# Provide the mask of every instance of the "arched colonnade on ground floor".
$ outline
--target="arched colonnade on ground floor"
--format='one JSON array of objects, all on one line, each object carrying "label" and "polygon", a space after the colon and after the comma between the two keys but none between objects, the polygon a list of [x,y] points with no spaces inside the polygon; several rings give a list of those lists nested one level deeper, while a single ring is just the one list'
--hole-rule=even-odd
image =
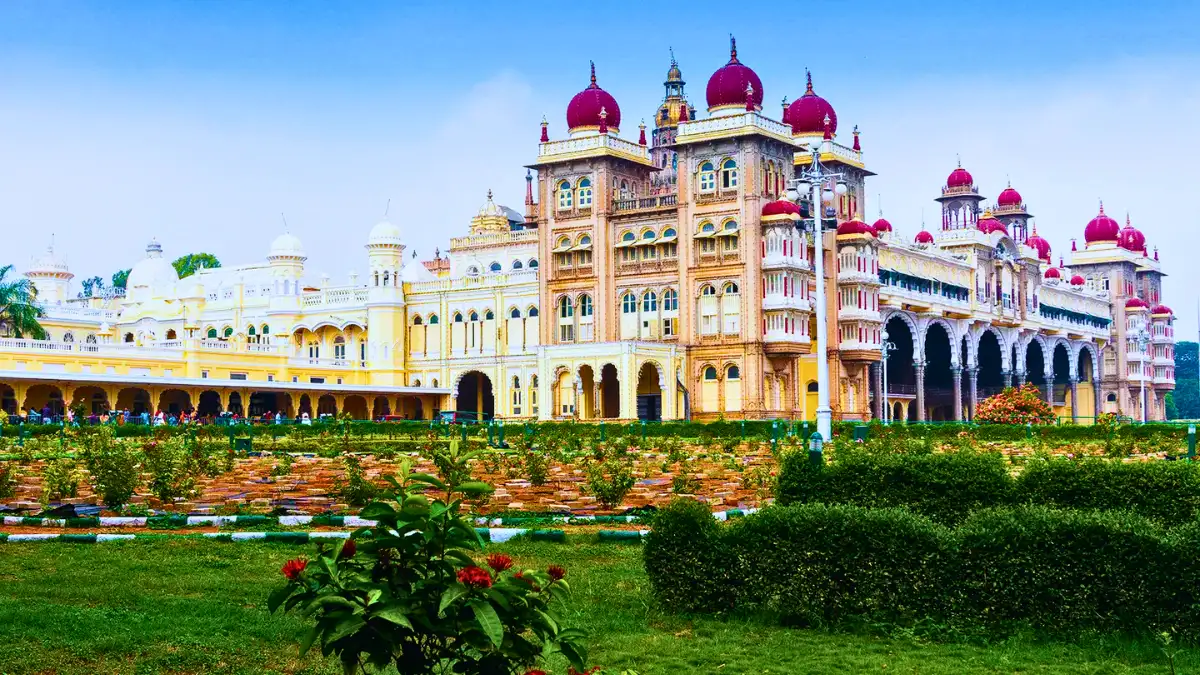
[{"label": "arched colonnade on ground floor", "polygon": [[0,409],[11,416],[32,413],[59,418],[70,408],[85,417],[115,411],[128,411],[132,416],[153,415],[160,411],[169,416],[186,412],[206,417],[228,412],[244,417],[274,416],[277,412],[292,420],[306,413],[313,418],[323,414],[338,415],[345,412],[357,420],[379,419],[389,416],[411,419],[431,419],[443,399],[439,394],[326,393],[319,391],[285,391],[227,387],[161,386],[122,383],[84,384],[57,381],[43,382],[0,381]]},{"label": "arched colonnade on ground floor", "polygon": [[1101,397],[1101,362],[1096,344],[1088,340],[1075,340],[1017,328],[1001,327],[975,321],[927,317],[896,310],[884,313],[882,319],[891,347],[886,361],[871,364],[871,414],[882,419],[885,375],[889,418],[916,421],[973,421],[978,402],[1011,386],[1035,385],[1057,414],[1077,419],[1094,417]]}]

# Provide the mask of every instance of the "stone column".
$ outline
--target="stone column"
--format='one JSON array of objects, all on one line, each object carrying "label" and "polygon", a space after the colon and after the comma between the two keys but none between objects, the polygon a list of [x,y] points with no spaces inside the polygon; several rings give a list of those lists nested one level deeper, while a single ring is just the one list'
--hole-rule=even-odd
[{"label": "stone column", "polygon": [[926,420],[925,401],[925,362],[915,364],[916,372],[916,400],[917,410],[916,421],[921,422]]},{"label": "stone column", "polygon": [[1070,377],[1069,384],[1071,399],[1071,405],[1070,405],[1072,421],[1077,423],[1078,413],[1078,386],[1078,377]]},{"label": "stone column", "polygon": [[969,414],[969,418],[972,422],[975,420],[978,401],[978,366],[968,368]]},{"label": "stone column", "polygon": [[1045,398],[1047,403],[1053,407],[1054,402],[1054,398],[1053,394],[1054,390],[1054,381],[1053,372],[1045,377],[1046,382],[1045,386],[1046,386]]},{"label": "stone column", "polygon": [[1094,399],[1093,410],[1093,415],[1098,417],[1101,413],[1102,403],[1102,394],[1100,380],[1093,380]]},{"label": "stone column", "polygon": [[[229,410],[230,396],[230,391],[225,388],[220,388],[218,392],[220,398],[221,410],[220,412],[226,412]],[[315,409],[315,403],[314,405],[314,411]]]},{"label": "stone column", "polygon": [[1026,383],[1026,373],[1023,371],[1017,371],[1017,387],[1023,387]]},{"label": "stone column", "polygon": [[595,380],[595,376],[594,375],[593,393],[593,397],[591,402],[592,406],[590,413],[592,419],[599,419],[601,416],[601,387],[599,382]]},{"label": "stone column", "polygon": [[956,365],[951,367],[952,375],[952,383],[954,402],[954,419],[959,422],[963,421],[962,392],[962,367]]},{"label": "stone column", "polygon": [[1002,379],[1003,383],[1006,388],[1011,388],[1013,385],[1013,374],[1011,370],[1006,370],[1002,372]]}]

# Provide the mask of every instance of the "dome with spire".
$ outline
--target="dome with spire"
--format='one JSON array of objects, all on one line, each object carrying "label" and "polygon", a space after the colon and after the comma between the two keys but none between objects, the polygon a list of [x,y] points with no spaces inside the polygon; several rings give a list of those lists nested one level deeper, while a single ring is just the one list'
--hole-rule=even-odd
[{"label": "dome with spire", "polygon": [[1150,314],[1158,316],[1165,315],[1169,315],[1173,314],[1172,310],[1168,306],[1161,304],[1157,304],[1150,310]]},{"label": "dome with spire", "polygon": [[401,232],[399,227],[385,219],[374,225],[369,234],[368,241],[368,246],[389,246],[402,245]]},{"label": "dome with spire", "polygon": [[882,216],[872,224],[872,228],[876,231],[877,234],[884,232],[892,232],[893,228],[889,221],[885,219]]},{"label": "dome with spire", "polygon": [[1145,309],[1149,306],[1144,300],[1138,297],[1131,297],[1126,301],[1125,306],[1127,310],[1136,309]]},{"label": "dome with spire", "polygon": [[1118,246],[1127,250],[1140,253],[1144,252],[1146,248],[1145,236],[1136,228],[1131,225],[1129,217],[1127,213],[1126,226],[1118,233]]},{"label": "dome with spire", "polygon": [[793,134],[821,133],[825,131],[825,117],[829,116],[831,134],[835,134],[837,129],[837,115],[832,106],[823,98],[814,93],[811,73],[807,73],[806,91],[802,96],[791,103],[787,108],[785,121],[791,125]]},{"label": "dome with spire", "polygon": [[872,226],[857,218],[849,220],[845,221],[838,226],[836,232],[837,236],[865,234],[872,235],[877,235]]},{"label": "dome with spire", "polygon": [[1032,235],[1025,240],[1025,245],[1035,250],[1039,259],[1050,263],[1051,246],[1048,241],[1037,234],[1036,226],[1034,226]]},{"label": "dome with spire", "polygon": [[1119,237],[1121,228],[1115,220],[1105,214],[1103,204],[1101,203],[1098,215],[1091,220],[1085,227],[1084,237],[1087,244],[1102,242],[1116,242]]},{"label": "dome with spire", "polygon": [[978,229],[986,234],[990,234],[999,232],[1007,236],[1008,232],[1004,224],[995,218],[990,210],[986,210],[977,223]]},{"label": "dome with spire", "polygon": [[741,63],[738,59],[735,39],[731,36],[730,60],[727,64],[716,71],[709,79],[706,90],[707,107],[710,112],[721,109],[746,109],[749,88],[749,97],[753,105],[760,110],[764,99],[764,92],[761,80],[753,70]]},{"label": "dome with spire", "polygon": [[71,276],[67,261],[56,253],[53,241],[47,247],[42,255],[32,257],[26,276],[34,277],[39,276]]},{"label": "dome with spire", "polygon": [[174,290],[174,286],[179,280],[178,274],[171,262],[163,258],[161,245],[153,238],[146,248],[146,257],[133,266],[128,276],[126,285],[127,289],[151,289],[157,293],[155,297],[167,295]]},{"label": "dome with spire", "polygon": [[913,242],[920,245],[930,245],[934,243],[934,236],[928,230],[922,229],[916,235]]},{"label": "dome with spire", "polygon": [[949,175],[946,181],[946,187],[951,188],[971,188],[974,184],[973,177],[967,170],[963,168],[960,160],[958,165]]},{"label": "dome with spire", "polygon": [[305,254],[303,246],[299,238],[289,232],[285,232],[274,239],[271,244],[269,249],[268,258],[305,258]]},{"label": "dome with spire", "polygon": [[1084,277],[1080,275],[1076,274],[1070,278],[1070,284],[1077,287],[1082,286],[1086,283]]},{"label": "dome with spire", "polygon": [[1056,267],[1051,266],[1045,271],[1044,275],[1044,279],[1049,280],[1057,280],[1061,279],[1061,274],[1060,270]]},{"label": "dome with spire", "polygon": [[620,109],[614,97],[597,85],[594,62],[591,66],[591,80],[589,86],[574,96],[568,105],[566,113],[567,126],[571,133],[582,131],[598,131],[603,124],[611,132],[619,131],[621,116]]},{"label": "dome with spire", "polygon": [[761,214],[764,218],[776,216],[786,216],[792,219],[799,217],[801,213],[799,206],[789,200],[783,199],[769,202],[763,206]]},{"label": "dome with spire", "polygon": [[1001,192],[997,199],[997,205],[1003,207],[1020,207],[1023,203],[1023,199],[1019,192],[1012,187],[1010,182],[1007,187]]}]

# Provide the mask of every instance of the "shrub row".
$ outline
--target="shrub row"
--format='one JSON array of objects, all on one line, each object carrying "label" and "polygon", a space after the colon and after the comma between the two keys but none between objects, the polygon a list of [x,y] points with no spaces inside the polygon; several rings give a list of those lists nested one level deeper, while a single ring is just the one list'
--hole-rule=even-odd
[{"label": "shrub row", "polygon": [[979,511],[954,530],[900,508],[870,509],[848,505],[776,506],[725,526],[715,522],[705,505],[680,500],[659,512],[644,548],[645,566],[656,598],[668,609],[692,612],[764,612],[788,624],[827,628],[921,627],[935,633],[1005,635],[1029,629],[1044,633],[1075,634],[1086,631],[1112,631],[1137,634],[1171,629],[1192,640],[1200,635],[1200,525],[1192,523],[1166,533],[1150,520],[1129,513],[1059,510],[1029,505]]},{"label": "shrub row", "polygon": [[1096,458],[1073,459],[1062,457],[1029,459],[1018,476],[1013,477],[1002,454],[967,452],[931,454],[877,454],[854,452],[840,454],[837,461],[813,468],[804,453],[788,453],[782,461],[776,498],[781,505],[812,503],[850,504],[877,507],[904,507],[947,525],[959,524],[975,510],[1010,505],[1042,505],[1063,508],[1112,510],[1126,509],[1169,526],[1192,520],[1200,507],[1200,464],[1186,461],[1123,462]]}]

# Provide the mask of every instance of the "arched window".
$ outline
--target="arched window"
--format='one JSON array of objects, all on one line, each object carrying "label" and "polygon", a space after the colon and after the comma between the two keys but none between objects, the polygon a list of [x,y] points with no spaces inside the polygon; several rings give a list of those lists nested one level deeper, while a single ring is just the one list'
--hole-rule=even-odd
[{"label": "arched window", "polygon": [[232,337],[233,333],[233,328],[231,327],[225,327],[223,333],[224,338],[228,338]]},{"label": "arched window", "polygon": [[431,314],[429,318],[428,323],[431,325],[437,325],[439,322],[438,316],[435,314]]},{"label": "arched window", "polygon": [[656,292],[648,291],[643,295],[642,306],[642,311],[648,313],[657,311],[658,300]]},{"label": "arched window", "polygon": [[662,239],[669,239],[677,237],[677,231],[673,227],[669,227],[664,230],[662,235]]},{"label": "arched window", "polygon": [[584,317],[591,317],[594,311],[592,298],[586,294],[580,296],[579,301],[580,315]]},{"label": "arched window", "polygon": [[710,193],[716,190],[716,174],[712,162],[704,161],[699,168],[699,191],[703,193]]},{"label": "arched window", "polygon": [[723,293],[730,294],[735,294],[739,293],[738,285],[732,282],[727,282],[723,288]]},{"label": "arched window", "polygon": [[340,360],[344,360],[346,352],[345,337],[338,335],[334,341],[334,358]]},{"label": "arched window", "polygon": [[591,236],[586,234],[581,236],[578,243],[579,246],[590,246],[592,242]]},{"label": "arched window", "polygon": [[418,326],[423,325],[423,321],[422,319],[419,315],[414,317],[413,322],[413,326]]},{"label": "arched window", "polygon": [[489,309],[490,310],[486,310],[484,316],[484,320],[494,320],[494,315],[493,311]]},{"label": "arched window", "polygon": [[629,314],[636,313],[637,307],[636,299],[633,293],[627,292],[622,297],[622,313]]},{"label": "arched window", "polygon": [[674,311],[678,309],[678,297],[677,292],[673,289],[669,289],[664,292],[662,300],[664,311]]},{"label": "arched window", "polygon": [[539,317],[539,312],[537,307],[530,307],[527,312],[527,317]]},{"label": "arched window", "polygon": [[588,208],[592,206],[592,187],[590,179],[585,177],[581,179],[578,184],[578,198],[577,203],[580,208]]},{"label": "arched window", "polygon": [[254,337],[256,334],[256,330],[255,326],[252,325],[247,328],[247,335],[250,337]]},{"label": "arched window", "polygon": [[539,266],[537,259],[530,259],[527,264],[528,268],[533,269],[537,269]]},{"label": "arched window", "polygon": [[63,336],[63,342],[68,343],[74,343],[74,335],[70,332],[66,332]]},{"label": "arched window", "polygon": [[473,311],[471,311],[468,318],[470,322],[476,322],[479,320],[479,316],[477,312]]},{"label": "arched window", "polygon": [[439,387],[438,381],[435,377],[432,381],[431,386],[435,388]]},{"label": "arched window", "polygon": [[560,318],[568,318],[574,316],[574,305],[572,299],[565,295],[560,301],[559,305],[560,307]]},{"label": "arched window", "polygon": [[711,296],[716,295],[716,289],[711,285],[704,285],[701,290],[701,296]]},{"label": "arched window", "polygon": [[633,232],[625,232],[622,236],[622,242],[631,245],[637,240]]},{"label": "arched window", "polygon": [[208,339],[215,339],[219,336],[216,328],[210,327],[205,334]]},{"label": "arched window", "polygon": [[807,389],[807,393],[819,393],[819,386],[816,381],[808,382]]},{"label": "arched window", "polygon": [[636,235],[631,231],[626,231],[621,235],[621,239],[617,246],[621,251],[621,261],[626,262],[630,262],[636,260],[636,249],[634,245],[636,242]]},{"label": "arched window", "polygon": [[480,271],[477,266],[472,265],[468,267],[467,271],[467,275],[473,277],[479,275]]},{"label": "arched window", "polygon": [[571,188],[570,183],[564,180],[559,183],[558,188],[558,210],[564,210],[572,208],[573,204],[573,192]]},{"label": "arched window", "polygon": [[714,238],[717,233],[715,224],[709,222],[703,222],[700,226],[697,238],[700,243],[700,249],[701,253],[711,253],[715,252],[716,243]]},{"label": "arched window", "polygon": [[740,379],[740,371],[737,365],[729,365],[727,369],[726,374],[727,379],[735,380]]},{"label": "arched window", "polygon": [[516,319],[521,318],[521,311],[515,307],[511,309],[510,318]]},{"label": "arched window", "polygon": [[265,336],[270,334],[270,330],[269,325],[265,324],[264,323],[261,327],[260,333]]},{"label": "arched window", "polygon": [[421,383],[419,379],[414,379],[411,385],[410,386],[416,387],[420,387]]},{"label": "arched window", "polygon": [[494,261],[489,265],[490,272],[500,272],[502,269],[501,263]]},{"label": "arched window", "polygon": [[98,341],[96,335],[92,334],[86,335],[85,342],[87,344],[97,344]]},{"label": "arched window", "polygon": [[709,366],[705,368],[703,375],[705,380],[717,380],[717,372],[716,368],[712,366]]},{"label": "arched window", "polygon": [[123,340],[126,343],[130,343],[134,342],[134,334],[130,332],[125,334]]},{"label": "arched window", "polygon": [[523,263],[519,260],[515,260],[512,265],[512,269],[514,270],[518,270],[523,269]]},{"label": "arched window", "polygon": [[656,248],[653,244],[656,240],[657,236],[654,231],[648,229],[641,234],[643,257],[645,259],[654,259],[656,256]]},{"label": "arched window", "polygon": [[453,316],[453,323],[463,323],[463,315],[459,312],[455,312]]},{"label": "arched window", "polygon": [[733,220],[724,222],[721,237],[724,241],[723,250],[728,251],[736,251],[738,243],[738,223]]},{"label": "arched window", "polygon": [[721,166],[721,189],[735,189],[738,185],[738,171],[736,161],[732,159],[726,159]]}]

